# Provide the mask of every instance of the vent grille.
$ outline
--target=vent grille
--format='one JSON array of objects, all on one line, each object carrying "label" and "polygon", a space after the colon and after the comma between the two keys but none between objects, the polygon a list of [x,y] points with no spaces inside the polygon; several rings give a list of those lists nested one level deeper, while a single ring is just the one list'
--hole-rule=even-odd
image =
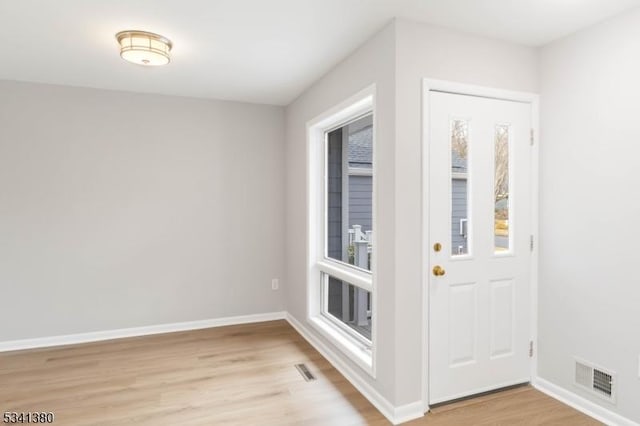
[{"label": "vent grille", "polygon": [[615,402],[616,397],[615,390],[615,373],[606,370],[589,363],[582,360],[576,359],[575,368],[575,384],[589,391],[593,394],[597,395],[611,402]]},{"label": "vent grille", "polygon": [[612,375],[596,369],[593,375],[593,387],[596,392],[602,392],[605,396],[610,397],[612,396],[612,392],[613,380]]},{"label": "vent grille", "polygon": [[576,361],[575,372],[575,378],[576,384],[589,388],[591,386],[593,375],[593,368],[580,362]]},{"label": "vent grille", "polygon": [[295,367],[300,373],[306,381],[312,381],[316,380],[315,376],[313,375],[305,364],[296,364]]}]

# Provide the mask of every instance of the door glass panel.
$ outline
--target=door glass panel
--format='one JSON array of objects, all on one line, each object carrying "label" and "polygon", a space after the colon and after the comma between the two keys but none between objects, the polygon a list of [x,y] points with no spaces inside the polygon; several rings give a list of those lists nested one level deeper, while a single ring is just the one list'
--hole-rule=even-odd
[{"label": "door glass panel", "polygon": [[468,208],[469,204],[468,183],[468,153],[469,149],[468,142],[468,120],[452,120],[451,127],[451,254],[454,256],[461,255],[465,255],[469,253],[469,216]]},{"label": "door glass panel", "polygon": [[509,251],[510,246],[509,229],[510,210],[509,193],[509,125],[497,125],[495,128],[495,141],[494,145],[495,155],[494,184],[494,243],[495,253],[503,253]]},{"label": "door glass panel", "polygon": [[369,291],[365,290],[327,274],[323,274],[323,283],[326,287],[323,313],[340,322],[366,339],[371,342],[372,313],[371,306],[371,295]]},{"label": "door glass panel", "polygon": [[367,271],[371,271],[371,257],[373,250],[373,173],[373,116],[369,114],[328,133],[327,132],[326,162],[327,184],[326,188],[327,212],[326,220],[327,242],[326,256],[331,259],[349,264]]}]

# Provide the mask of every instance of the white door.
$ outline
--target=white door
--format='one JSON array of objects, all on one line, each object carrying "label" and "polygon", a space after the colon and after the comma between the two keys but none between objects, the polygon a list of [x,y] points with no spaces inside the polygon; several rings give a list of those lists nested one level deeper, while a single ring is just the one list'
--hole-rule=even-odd
[{"label": "white door", "polygon": [[429,402],[433,404],[528,381],[530,377],[529,342],[530,338],[531,190],[531,104],[431,91],[429,97],[429,241],[430,263],[429,302]]}]

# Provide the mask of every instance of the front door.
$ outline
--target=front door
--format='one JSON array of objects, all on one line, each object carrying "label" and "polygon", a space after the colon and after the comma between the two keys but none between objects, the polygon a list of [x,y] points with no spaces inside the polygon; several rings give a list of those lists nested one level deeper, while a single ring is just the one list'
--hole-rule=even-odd
[{"label": "front door", "polygon": [[527,103],[431,91],[429,95],[429,192],[429,390],[429,402],[433,404],[528,381],[530,377],[530,286],[532,210],[531,183],[531,105]]}]

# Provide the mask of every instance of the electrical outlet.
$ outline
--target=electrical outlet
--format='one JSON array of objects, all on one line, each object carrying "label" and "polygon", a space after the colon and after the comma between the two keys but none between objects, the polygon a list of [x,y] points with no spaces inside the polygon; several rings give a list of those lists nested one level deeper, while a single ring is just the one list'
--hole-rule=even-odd
[{"label": "electrical outlet", "polygon": [[272,291],[273,290],[278,290],[279,288],[279,280],[277,278],[273,278],[271,282]]}]

